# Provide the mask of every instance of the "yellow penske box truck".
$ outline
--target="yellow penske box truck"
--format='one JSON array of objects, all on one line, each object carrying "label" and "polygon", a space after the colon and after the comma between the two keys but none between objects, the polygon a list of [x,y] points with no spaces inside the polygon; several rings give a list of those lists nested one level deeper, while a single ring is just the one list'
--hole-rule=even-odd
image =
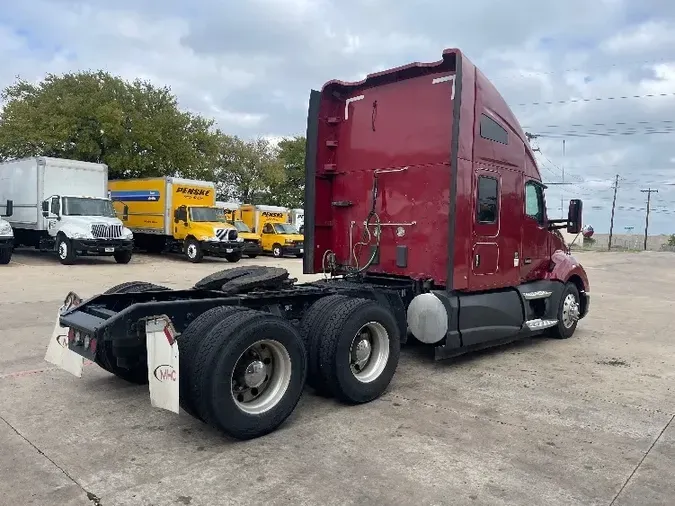
[{"label": "yellow penske box truck", "polygon": [[289,222],[289,208],[275,206],[244,204],[240,207],[241,219],[254,232],[260,234],[263,252],[270,253],[277,258],[287,255],[293,255],[301,259],[304,253],[304,236],[300,234],[294,225]]},{"label": "yellow penske box truck", "polygon": [[222,211],[216,207],[215,185],[211,182],[171,177],[159,177],[121,180],[112,180],[108,182],[109,195],[115,206],[116,211],[126,226],[134,232],[135,244],[141,249],[151,252],[183,252],[191,262],[200,262],[205,255],[223,257],[231,262],[237,262],[242,258],[243,240],[239,235],[236,228],[224,218]]},{"label": "yellow penske box truck", "polygon": [[239,235],[243,240],[243,254],[251,258],[255,258],[262,253],[261,238],[259,234],[253,233],[249,227],[241,219],[241,213],[238,203],[217,201],[216,206],[222,210],[226,220],[236,227]]}]

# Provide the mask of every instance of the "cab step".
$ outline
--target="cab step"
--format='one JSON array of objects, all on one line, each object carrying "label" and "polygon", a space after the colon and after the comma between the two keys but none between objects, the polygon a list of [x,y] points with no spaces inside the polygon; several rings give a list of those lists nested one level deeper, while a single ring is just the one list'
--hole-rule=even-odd
[{"label": "cab step", "polygon": [[554,326],[558,324],[558,319],[544,319],[536,318],[538,319],[529,320],[524,323],[530,330],[535,331],[549,328]]},{"label": "cab step", "polygon": [[522,293],[525,300],[534,300],[547,298],[551,296],[553,292],[551,291],[544,290],[540,290],[538,291],[534,291]]}]

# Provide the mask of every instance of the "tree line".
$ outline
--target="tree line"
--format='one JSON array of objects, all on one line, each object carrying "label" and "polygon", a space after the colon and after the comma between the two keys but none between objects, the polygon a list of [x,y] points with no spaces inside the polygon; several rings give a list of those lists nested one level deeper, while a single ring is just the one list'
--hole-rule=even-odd
[{"label": "tree line", "polygon": [[3,90],[1,96],[4,106],[0,114],[0,161],[36,156],[56,157],[108,164],[110,179],[165,176],[175,176],[215,181],[219,200],[238,200],[245,203],[303,207],[304,194],[305,138],[300,135],[275,144],[264,138],[250,140],[227,134],[215,127],[213,120],[180,109],[176,98],[168,87],[158,87],[144,80],[127,81],[103,71],[93,72],[88,71],[59,75],[49,74],[41,82],[33,83],[19,78]]}]

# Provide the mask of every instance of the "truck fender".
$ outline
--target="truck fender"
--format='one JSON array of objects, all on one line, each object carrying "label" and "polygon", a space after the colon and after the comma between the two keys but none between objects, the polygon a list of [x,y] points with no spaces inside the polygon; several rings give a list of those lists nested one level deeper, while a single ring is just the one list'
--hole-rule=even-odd
[{"label": "truck fender", "polygon": [[546,275],[546,279],[560,281],[563,283],[572,282],[576,285],[580,292],[590,292],[590,287],[586,272],[574,256],[558,250],[551,257],[551,266]]},{"label": "truck fender", "polygon": [[72,240],[74,235],[82,235],[91,236],[91,228],[88,229],[80,225],[71,223],[65,223],[58,225],[52,229],[54,238],[60,233],[64,235],[68,239]]}]

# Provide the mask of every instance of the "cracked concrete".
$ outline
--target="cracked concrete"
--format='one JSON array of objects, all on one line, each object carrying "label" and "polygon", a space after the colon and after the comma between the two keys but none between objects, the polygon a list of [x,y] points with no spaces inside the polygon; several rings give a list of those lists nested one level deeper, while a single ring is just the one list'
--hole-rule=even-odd
[{"label": "cracked concrete", "polygon": [[[58,305],[69,289],[87,297],[119,282],[137,278],[182,288],[226,264],[212,260],[196,266],[178,259],[137,255],[127,267],[94,258],[69,268],[34,252],[19,252],[11,265],[0,268],[0,327],[4,345],[0,354],[0,505],[210,505],[274,504],[501,505],[512,504],[648,506],[670,504],[675,493],[675,397],[675,345],[671,331],[675,310],[675,255],[667,253],[586,253],[578,257],[587,268],[592,285],[592,312],[569,341],[535,339],[443,362],[434,362],[430,350],[420,346],[406,347],[392,385],[383,397],[365,406],[348,407],[316,396],[308,389],[293,415],[280,429],[267,437],[243,443],[228,440],[182,412],[179,416],[150,407],[147,388],[127,384],[91,364],[79,380],[42,361]],[[284,266],[302,280],[300,261],[259,258],[249,263]]]}]

